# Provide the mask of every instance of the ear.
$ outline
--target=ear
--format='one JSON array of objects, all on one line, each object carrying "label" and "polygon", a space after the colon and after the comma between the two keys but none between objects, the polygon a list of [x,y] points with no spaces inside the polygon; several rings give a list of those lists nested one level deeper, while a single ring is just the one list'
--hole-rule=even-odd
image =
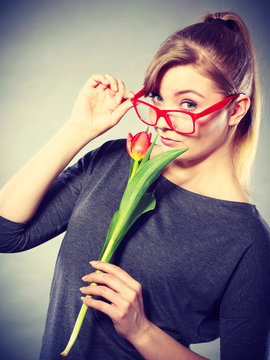
[{"label": "ear", "polygon": [[234,101],[229,115],[229,126],[234,126],[238,125],[242,118],[244,117],[248,110],[250,106],[250,100],[249,96],[242,94],[240,94],[238,98]]}]

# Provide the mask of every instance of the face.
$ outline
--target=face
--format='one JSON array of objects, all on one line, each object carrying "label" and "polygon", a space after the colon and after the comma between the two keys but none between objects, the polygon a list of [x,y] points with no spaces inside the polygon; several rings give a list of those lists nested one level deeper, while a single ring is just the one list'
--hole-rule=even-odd
[{"label": "face", "polygon": [[[153,104],[161,109],[178,110],[183,110],[191,112],[198,113],[220,101],[225,97],[212,80],[200,74],[198,70],[192,65],[186,65],[182,66],[177,66],[170,69],[166,72],[161,80],[159,91],[151,95]],[[198,119],[195,126],[195,133],[188,135],[179,134],[175,132],[169,127],[164,118],[160,118],[155,128],[160,137],[162,145],[162,149],[166,151],[171,148],[182,148],[189,147],[189,151],[181,155],[181,159],[194,159],[204,158],[216,152],[221,152],[226,146],[229,135],[230,127],[228,124],[228,107],[214,113]]]}]

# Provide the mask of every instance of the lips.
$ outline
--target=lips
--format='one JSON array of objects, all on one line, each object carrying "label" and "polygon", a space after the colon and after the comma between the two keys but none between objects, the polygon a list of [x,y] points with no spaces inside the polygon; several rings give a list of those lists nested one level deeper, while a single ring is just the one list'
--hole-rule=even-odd
[{"label": "lips", "polygon": [[177,144],[180,142],[175,140],[174,140],[170,138],[165,138],[167,137],[160,136],[161,141],[164,145],[169,146],[173,146],[171,145]]}]

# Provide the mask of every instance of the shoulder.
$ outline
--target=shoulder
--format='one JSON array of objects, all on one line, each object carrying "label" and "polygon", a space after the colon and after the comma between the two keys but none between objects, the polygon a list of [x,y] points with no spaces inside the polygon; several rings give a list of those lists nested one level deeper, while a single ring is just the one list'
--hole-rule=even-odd
[{"label": "shoulder", "polygon": [[[119,170],[123,166],[122,162],[128,163],[129,157],[126,151],[125,139],[121,139],[117,140],[113,140],[106,142],[99,147],[95,149],[90,151],[83,156],[75,163],[66,168],[58,178],[56,182],[61,182],[65,184],[76,184],[76,188],[81,189],[82,183],[94,173],[96,173],[97,177],[103,173],[107,169],[111,169],[113,172],[115,165]],[[120,158],[122,161],[119,161]]]},{"label": "shoulder", "polygon": [[183,207],[190,218],[195,216],[198,226],[201,230],[200,234],[205,233],[212,238],[213,236],[217,239],[222,239],[226,245],[231,256],[238,254],[237,258],[242,257],[244,252],[251,246],[256,243],[261,243],[267,248],[270,242],[270,228],[257,209],[256,206],[249,203],[223,200],[211,198],[187,191],[180,188],[179,195],[179,201],[182,201]]},{"label": "shoulder", "polygon": [[86,154],[82,160],[85,175],[92,174],[94,172],[102,174],[105,171],[116,171],[120,173],[123,171],[123,167],[125,168],[130,165],[130,158],[126,150],[126,139],[119,139],[117,140],[113,140],[106,142],[98,148]]},{"label": "shoulder", "polygon": [[270,228],[269,226],[257,209],[254,205],[250,205],[250,207],[251,211],[247,214],[242,214],[242,216],[244,215],[244,234],[247,233],[253,238],[252,244],[256,245],[256,243],[269,249],[270,243]]},{"label": "shoulder", "polygon": [[238,243],[243,250],[243,253],[247,252],[252,253],[257,257],[262,257],[268,261],[270,265],[270,230],[269,226],[263,218],[257,209],[255,205],[248,204],[244,203],[236,203],[232,208],[231,216],[227,213],[227,230],[223,227],[224,231],[230,232],[234,241]]},{"label": "shoulder", "polygon": [[113,140],[106,142],[99,147],[95,149],[90,151],[80,158],[75,164],[70,166],[65,170],[64,174],[74,173],[74,175],[79,174],[86,173],[92,169],[92,168],[98,164],[105,166],[110,163],[116,159],[124,153],[125,153],[125,139],[121,139],[117,140]]},{"label": "shoulder", "polygon": [[[269,289],[270,265],[270,229],[268,225],[254,206],[253,209],[253,215],[249,214],[246,218],[246,220],[240,227],[239,237],[242,243],[245,243],[243,254],[238,263],[237,270],[241,269],[243,276],[242,281],[246,281],[248,277],[250,281],[253,276],[255,281],[258,285],[263,279],[264,283],[264,286]],[[245,280],[245,275],[249,275],[248,276]]]},{"label": "shoulder", "polygon": [[254,254],[255,260],[257,257],[257,261],[262,263],[262,266],[264,266],[270,269],[270,227],[262,217],[258,211],[256,209],[256,215],[254,220],[254,224],[255,225],[251,226],[250,232],[254,237],[254,241],[251,246],[250,251]]},{"label": "shoulder", "polygon": [[99,147],[87,153],[80,161],[83,162],[85,167],[88,167],[90,163],[96,162],[101,160],[104,161],[110,161],[125,152],[126,147],[126,143],[125,139],[120,139],[116,140],[113,140],[106,142]]}]

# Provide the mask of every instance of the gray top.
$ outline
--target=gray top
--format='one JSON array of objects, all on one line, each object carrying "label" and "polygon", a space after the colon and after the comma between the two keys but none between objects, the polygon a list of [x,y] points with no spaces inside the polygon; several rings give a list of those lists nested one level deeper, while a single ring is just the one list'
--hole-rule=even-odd
[{"label": "gray top", "polygon": [[[155,210],[143,215],[129,231],[112,260],[142,284],[146,315],[155,324],[184,345],[212,340],[221,336],[221,360],[253,360],[268,359],[266,352],[270,306],[270,232],[254,205],[216,199],[199,195],[183,189],[161,176],[154,185],[157,206]],[[38,245],[66,230],[57,260],[51,291],[49,307],[40,360],[62,359],[59,354],[65,348],[82,303],[79,288],[84,285],[80,277],[92,271],[89,262],[99,257],[112,216],[118,208],[129,174],[130,159],[126,152],[123,139],[106,143],[100,148],[87,154],[75,165],[64,171],[51,187],[33,219],[24,225],[0,218],[0,251],[5,252],[23,251]],[[98,359],[111,360],[142,359],[133,346],[117,334],[110,319],[98,311],[89,309],[79,336],[69,355],[70,360]]]}]

